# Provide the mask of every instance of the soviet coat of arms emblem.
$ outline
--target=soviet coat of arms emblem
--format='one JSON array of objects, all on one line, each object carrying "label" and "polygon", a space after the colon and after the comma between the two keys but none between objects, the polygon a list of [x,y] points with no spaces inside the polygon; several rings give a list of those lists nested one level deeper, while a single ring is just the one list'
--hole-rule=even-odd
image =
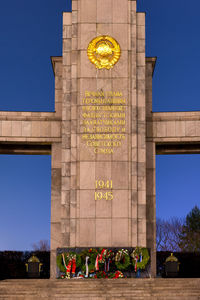
[{"label": "soviet coat of arms emblem", "polygon": [[121,54],[121,50],[119,45],[117,41],[113,38],[109,36],[100,36],[95,38],[89,43],[87,51],[88,57],[91,62],[97,67],[95,68],[101,69],[103,68],[110,69],[117,63],[119,59]]}]

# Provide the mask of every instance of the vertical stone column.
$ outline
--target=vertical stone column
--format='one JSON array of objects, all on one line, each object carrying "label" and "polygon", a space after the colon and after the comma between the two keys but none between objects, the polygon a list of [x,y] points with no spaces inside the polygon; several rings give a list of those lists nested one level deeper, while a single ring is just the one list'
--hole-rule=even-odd
[{"label": "vertical stone column", "polygon": [[53,143],[52,145],[51,156],[51,249],[50,268],[51,266],[50,274],[51,278],[56,278],[56,249],[62,245],[61,234],[61,144],[59,143]]},{"label": "vertical stone column", "polygon": [[61,229],[62,247],[70,247],[70,200],[71,178],[71,87],[72,85],[71,74],[72,36],[72,13],[64,13],[63,16],[63,87],[62,110],[62,175],[61,204]]},{"label": "vertical stone column", "polygon": [[152,83],[153,67],[154,69],[153,63],[153,59],[149,58],[146,63],[146,97],[147,101],[146,108],[146,112],[147,120],[146,125],[147,137],[148,141],[146,144],[147,150],[146,155],[146,159],[147,163],[146,168],[147,176],[146,180],[147,190],[147,203],[146,207],[147,211],[147,247],[151,249],[151,276],[156,278],[156,198],[155,193],[156,195],[155,188],[155,159],[156,153],[155,144],[153,141],[153,135],[154,137],[153,130],[154,126],[152,118]]},{"label": "vertical stone column", "polygon": [[[77,151],[78,169],[77,180],[78,178],[77,213],[77,246],[82,247],[89,247],[93,246],[102,247],[127,247],[132,245],[131,226],[132,213],[131,208],[131,135],[130,122],[131,116],[130,112],[131,106],[130,95],[130,77],[129,70],[131,65],[130,56],[130,37],[131,1],[111,0],[80,0],[78,7],[78,60],[79,64],[78,73],[78,109],[80,121],[77,133],[78,146]],[[82,137],[83,132],[82,119],[83,100],[86,91],[107,93],[112,92],[122,92],[123,96],[126,100],[125,106],[126,116],[126,128],[123,141],[121,146],[115,148],[113,153],[109,154],[95,153],[93,147],[89,147]],[[94,65],[90,62],[87,56],[87,48],[92,39],[98,36],[111,36],[118,42],[121,48],[121,58],[111,70],[101,69],[96,69]],[[95,200],[95,191],[98,190],[95,186],[95,180],[112,181],[113,200]]]},{"label": "vertical stone column", "polygon": [[[51,266],[50,274],[51,278],[56,278],[56,249],[62,245],[61,236],[61,153],[61,143],[53,143],[51,151],[51,249],[50,268]],[[61,116],[62,94],[62,60],[59,58],[54,58],[55,68],[54,67],[55,73],[55,114],[58,118]]]},{"label": "vertical stone column", "polygon": [[61,73],[63,72],[62,65],[62,59],[59,58],[61,57],[56,57],[58,58],[54,58],[55,66],[55,113],[56,117],[61,118],[62,116],[62,90],[63,86],[62,77],[63,74]]},{"label": "vertical stone column", "polygon": [[70,174],[71,178],[70,185],[70,247],[76,247],[76,240],[77,220],[76,216],[77,200],[77,141],[77,118],[78,114],[77,109],[77,105],[78,83],[77,79],[78,69],[78,0],[72,0],[72,37],[71,60],[71,169]]},{"label": "vertical stone column", "polygon": [[130,64],[131,68],[130,72],[131,108],[131,167],[131,234],[132,232],[131,239],[131,246],[134,247],[138,245],[138,220],[137,222],[138,214],[138,208],[137,210],[138,202],[138,184],[137,179],[138,171],[137,164],[138,154],[137,147],[138,149],[137,128],[137,83],[136,85],[137,79],[137,54],[136,50],[137,44],[137,32],[136,30],[137,26],[136,1],[129,1],[130,8],[131,12],[131,20],[130,18],[131,26],[131,49],[130,53],[131,57],[131,62]]},{"label": "vertical stone column", "polygon": [[137,163],[137,169],[138,199],[137,215],[138,227],[138,236],[137,245],[141,246],[146,247],[146,112],[145,110],[146,106],[145,87],[146,83],[145,76],[145,13],[137,13],[137,56],[136,60],[137,64],[137,148],[138,152]]},{"label": "vertical stone column", "polygon": [[145,90],[145,38],[145,13],[136,13],[136,1],[130,1],[131,9],[131,76],[132,110],[131,114],[132,122],[132,126],[131,130],[132,134],[132,169],[131,173],[132,177],[132,247],[141,246],[146,247],[146,130],[145,126],[146,122],[146,114],[145,109],[146,105]]}]

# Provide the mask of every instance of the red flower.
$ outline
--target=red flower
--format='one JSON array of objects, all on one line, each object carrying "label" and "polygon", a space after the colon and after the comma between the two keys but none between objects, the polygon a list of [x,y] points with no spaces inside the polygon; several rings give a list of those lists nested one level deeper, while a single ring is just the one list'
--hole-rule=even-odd
[{"label": "red flower", "polygon": [[123,273],[120,271],[116,271],[115,274],[114,279],[121,277],[122,278],[123,277]]}]

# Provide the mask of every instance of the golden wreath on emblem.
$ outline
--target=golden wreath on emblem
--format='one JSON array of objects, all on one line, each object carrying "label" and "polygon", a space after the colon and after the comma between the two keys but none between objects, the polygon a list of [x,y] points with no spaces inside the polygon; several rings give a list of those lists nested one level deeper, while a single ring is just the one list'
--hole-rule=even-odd
[{"label": "golden wreath on emblem", "polygon": [[88,57],[91,62],[99,69],[105,68],[108,69],[112,68],[118,61],[120,57],[121,53],[121,50],[119,45],[115,39],[109,36],[100,36],[95,38],[89,43],[87,51]]}]

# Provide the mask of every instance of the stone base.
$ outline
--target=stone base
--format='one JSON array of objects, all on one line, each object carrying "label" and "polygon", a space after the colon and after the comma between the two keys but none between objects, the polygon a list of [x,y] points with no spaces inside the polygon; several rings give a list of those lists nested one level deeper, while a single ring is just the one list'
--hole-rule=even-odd
[{"label": "stone base", "polygon": [[8,299],[23,300],[32,300],[45,299],[53,300],[57,299],[68,300],[78,300],[82,299],[93,300],[104,300],[108,299],[111,300],[126,299],[149,300],[189,300],[199,300],[200,290],[200,278],[196,279],[120,279],[116,280],[110,279],[97,279],[91,280],[87,279],[73,280],[6,280],[0,282],[0,299],[4,300]]}]

